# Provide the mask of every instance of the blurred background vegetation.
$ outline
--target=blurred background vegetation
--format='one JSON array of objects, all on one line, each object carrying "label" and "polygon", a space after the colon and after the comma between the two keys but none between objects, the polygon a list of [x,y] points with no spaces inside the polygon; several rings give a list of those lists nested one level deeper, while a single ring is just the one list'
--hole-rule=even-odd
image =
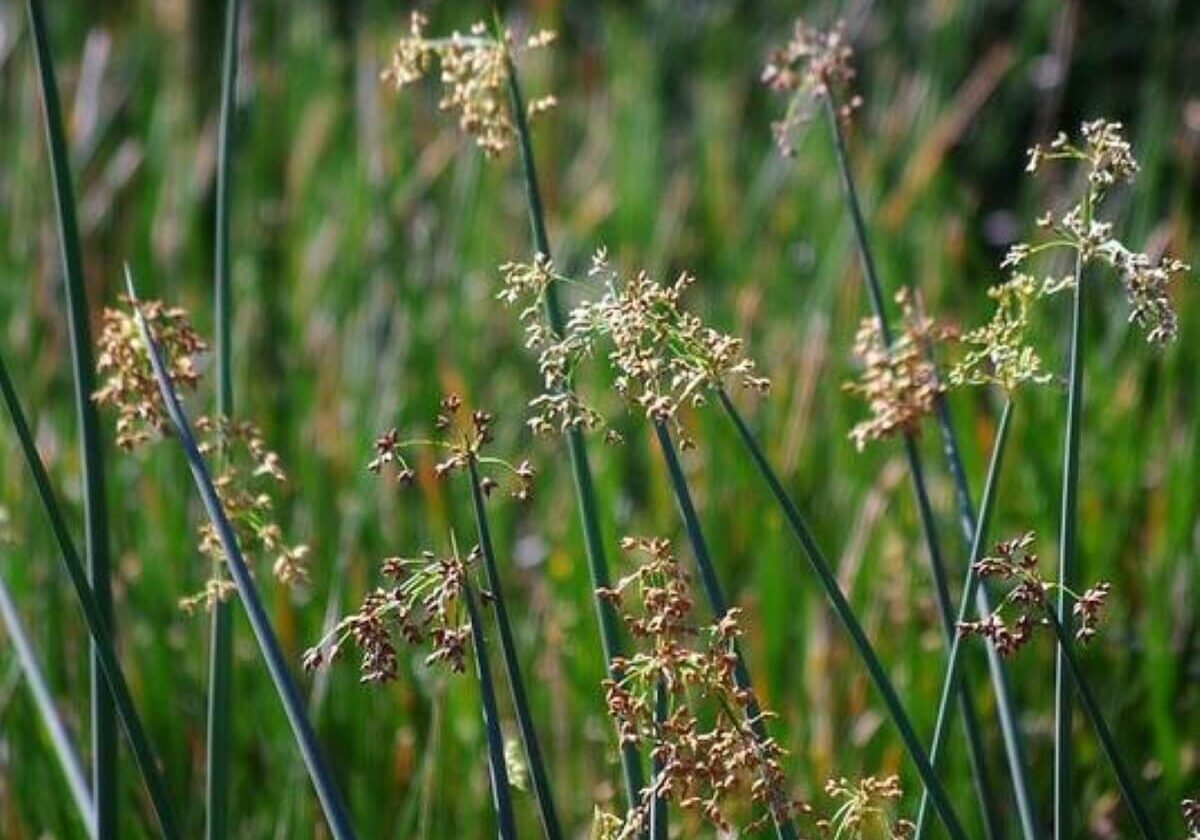
[{"label": "blurred background vegetation", "polygon": [[[839,387],[855,370],[847,352],[866,303],[825,126],[814,122],[790,162],[776,155],[768,125],[783,107],[757,84],[765,50],[786,38],[797,13],[823,23],[845,16],[858,54],[863,104],[849,139],[887,285],[917,284],[932,310],[970,325],[983,317],[1002,249],[1030,231],[1037,209],[1070,185],[1023,175],[1025,147],[1097,115],[1126,121],[1144,172],[1109,205],[1129,242],[1200,261],[1200,5],[1179,0],[826,2],[572,3],[536,0],[503,9],[510,26],[560,30],[558,45],[522,68],[530,94],[556,92],[561,108],[534,128],[559,264],[575,269],[603,242],[622,266],[698,273],[694,305],[743,336],[776,386],[769,400],[744,403],[853,596],[921,732],[932,732],[943,647],[899,446],[881,444],[859,455],[845,436],[860,410]],[[233,207],[237,401],[291,468],[284,523],[314,548],[312,587],[299,599],[265,585],[280,635],[295,657],[372,584],[380,557],[447,545],[452,528],[470,540],[466,501],[422,474],[420,493],[374,481],[364,469],[373,436],[390,425],[426,429],[440,393],[451,388],[498,414],[499,454],[532,458],[542,473],[533,503],[493,503],[536,707],[566,820],[585,834],[595,804],[619,809],[612,730],[603,716],[600,657],[568,472],[557,444],[531,440],[522,420],[538,380],[512,313],[495,302],[498,263],[529,256],[527,221],[514,157],[487,163],[436,108],[435,85],[395,95],[377,80],[407,22],[408,5],[380,0],[249,0],[244,9]],[[1084,657],[1106,711],[1171,835],[1182,835],[1178,800],[1200,788],[1200,662],[1196,604],[1200,547],[1200,292],[1192,278],[1176,289],[1182,339],[1158,355],[1124,321],[1124,296],[1106,279],[1089,320],[1082,475],[1082,579],[1113,581],[1111,621]],[[115,299],[126,259],[147,293],[187,306],[211,335],[214,176],[222,4],[192,0],[47,4],[69,123],[93,312]],[[919,788],[865,676],[720,416],[687,415],[700,446],[685,459],[724,580],[748,615],[748,652],[762,699],[773,709],[797,793],[817,800],[828,776],[901,772],[911,812]],[[207,622],[176,607],[208,574],[193,541],[198,508],[177,450],[162,446],[143,457],[110,456],[120,653],[192,837],[201,831]],[[474,683],[426,671],[413,653],[406,678],[383,688],[359,686],[349,663],[311,681],[314,715],[364,837],[485,836],[491,819]],[[0,21],[0,337],[60,490],[78,511],[79,468],[50,181],[24,3],[2,0]],[[86,743],[86,635],[9,430],[0,435],[1,571],[15,592],[81,750]],[[243,622],[239,624],[233,812],[239,838],[325,837],[283,716]],[[0,834],[7,838],[83,836],[9,645],[0,642]],[[1036,529],[1046,565],[1054,564],[1065,392],[1055,387],[1025,398],[1010,448],[994,534]],[[628,443],[592,449],[613,566],[621,533],[681,534],[660,462],[641,425],[624,420]],[[1052,659],[1045,639],[1010,664],[1041,808],[1049,820]],[[1075,717],[1082,769],[1077,808],[1090,837],[1125,837],[1128,824],[1083,716]],[[977,495],[997,413],[987,394],[972,390],[953,402]],[[946,549],[959,579],[965,565],[939,449],[925,437]],[[465,27],[490,13],[486,3],[430,3],[431,32]],[[1066,300],[1038,327],[1049,364],[1064,370]],[[151,831],[131,762],[125,777],[128,837]],[[954,743],[945,774],[963,802],[970,796],[961,743]],[[992,706],[978,649],[971,668],[988,721]],[[520,818],[532,830],[536,811],[526,794]],[[993,775],[1004,778],[995,725]],[[212,383],[193,402],[210,411]]]}]

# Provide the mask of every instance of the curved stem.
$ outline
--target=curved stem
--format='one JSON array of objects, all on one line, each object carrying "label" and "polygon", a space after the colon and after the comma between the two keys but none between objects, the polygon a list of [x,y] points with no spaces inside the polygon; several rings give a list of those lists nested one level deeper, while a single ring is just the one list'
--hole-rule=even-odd
[{"label": "curved stem", "polygon": [[778,479],[749,428],[723,389],[718,389],[717,394],[743,445],[752,459],[778,505],[791,531],[803,548],[812,570],[816,575],[826,595],[850,637],[871,678],[880,694],[940,818],[953,840],[966,840],[967,834],[930,762],[928,757],[896,692],[879,659],[806,522]]}]

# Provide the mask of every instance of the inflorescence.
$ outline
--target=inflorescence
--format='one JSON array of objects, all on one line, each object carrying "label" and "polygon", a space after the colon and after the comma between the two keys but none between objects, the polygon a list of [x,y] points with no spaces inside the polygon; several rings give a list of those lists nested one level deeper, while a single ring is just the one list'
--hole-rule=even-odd
[{"label": "inflorescence", "polygon": [[909,820],[893,818],[893,813],[902,795],[899,778],[895,776],[880,778],[870,776],[854,782],[844,778],[830,779],[825,786],[825,794],[841,802],[831,818],[819,820],[817,824],[825,835],[835,838],[877,838],[881,840],[906,840],[914,835],[915,827]]}]

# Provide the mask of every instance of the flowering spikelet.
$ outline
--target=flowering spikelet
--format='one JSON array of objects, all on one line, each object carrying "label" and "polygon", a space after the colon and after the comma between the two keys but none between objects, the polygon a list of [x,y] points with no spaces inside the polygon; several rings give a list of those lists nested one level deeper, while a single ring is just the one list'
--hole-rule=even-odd
[{"label": "flowering spikelet", "polygon": [[861,104],[861,98],[847,93],[856,75],[853,51],[847,39],[844,25],[840,22],[828,30],[816,29],[798,18],[794,25],[792,37],[783,47],[770,53],[760,79],[770,90],[787,95],[790,101],[785,116],[771,125],[780,151],[789,157],[795,154],[790,140],[796,128],[808,121],[813,102],[830,97],[836,104],[840,119],[848,119]]},{"label": "flowering spikelet", "polygon": [[1055,292],[1060,287],[1046,282],[1040,283],[1027,274],[1016,273],[1007,281],[989,289],[987,294],[997,303],[992,318],[988,323],[967,332],[962,337],[963,346],[970,348],[950,372],[948,378],[952,385],[995,385],[1012,392],[1023,383],[1046,384],[1053,378],[1042,369],[1042,361],[1035,348],[1027,340],[1031,310],[1034,302]]},{"label": "flowering spikelet", "polygon": [[611,268],[603,248],[594,255],[589,279],[604,284],[605,292],[597,299],[583,301],[570,312],[564,330],[558,336],[546,325],[536,321],[541,311],[538,302],[548,283],[557,277],[544,259],[532,265],[510,264],[503,268],[505,286],[499,295],[506,303],[520,303],[529,344],[539,350],[539,366],[546,392],[531,403],[536,413],[529,423],[537,433],[549,433],[573,427],[594,428],[603,421],[599,414],[575,397],[571,380],[579,363],[604,351],[615,378],[614,385],[619,395],[653,422],[674,424],[687,442],[676,416],[682,406],[703,406],[710,391],[734,380],[763,394],[769,390],[769,380],[756,375],[755,363],[744,354],[741,340],[711,327],[682,307],[682,295],[696,280],[685,272],[669,285],[663,285],[643,270],[625,279]]},{"label": "flowering spikelet", "polygon": [[430,644],[430,651],[425,659],[427,665],[443,664],[456,673],[464,672],[466,651],[470,640],[470,628],[464,604],[465,587],[470,585],[469,576],[480,555],[475,547],[464,560],[455,552],[440,556],[427,551],[415,558],[391,557],[381,563],[381,572],[388,584],[368,592],[357,610],[341,619],[328,636],[305,653],[303,663],[306,670],[312,670],[336,659],[350,643],[360,652],[361,682],[375,683],[395,680],[398,674],[396,638],[410,645]]},{"label": "flowering spikelet", "polygon": [[[150,365],[148,350],[143,340],[128,297],[123,295],[120,299],[125,308],[104,308],[96,366],[102,384],[91,397],[99,405],[117,410],[116,440],[119,447],[127,451],[166,433],[171,427]],[[194,391],[200,379],[195,360],[208,347],[191,325],[185,309],[168,306],[156,299],[140,302],[140,308],[160,348],[173,384],[179,389]]]},{"label": "flowering spikelet", "polygon": [[825,786],[826,795],[842,802],[832,818],[817,821],[817,826],[828,836],[850,840],[906,840],[914,835],[915,827],[909,820],[893,818],[892,814],[903,793],[897,776],[881,778],[870,776],[853,782],[845,778],[830,779]]},{"label": "flowering spikelet", "polygon": [[937,397],[945,390],[929,354],[933,343],[957,337],[956,330],[927,317],[919,307],[914,294],[905,286],[894,296],[902,311],[902,330],[889,347],[885,343],[878,318],[864,318],[856,336],[854,352],[865,368],[858,380],[844,384],[845,390],[861,397],[867,404],[872,416],[854,425],[849,435],[860,452],[868,442],[902,434],[917,434],[921,420],[933,411]]},{"label": "flowering spikelet", "polygon": [[[644,558],[637,569],[610,588],[597,593],[620,610],[638,649],[631,657],[614,659],[613,668],[621,677],[604,681],[606,705],[623,743],[647,747],[661,768],[624,821],[604,818],[601,837],[633,837],[645,827],[652,801],[660,797],[697,816],[723,832],[734,831],[734,806],[749,801],[767,812],[743,827],[749,833],[770,816],[786,820],[803,806],[788,800],[786,779],[780,764],[785,751],[772,739],[755,736],[749,710],[754,704],[750,691],[739,689],[734,678],[736,641],[741,634],[738,610],[732,609],[710,626],[696,628],[691,617],[692,603],[689,581],[664,539],[626,537],[621,548]],[[668,713],[664,721],[654,719],[654,694],[661,684],[668,694]]]},{"label": "flowering spikelet", "polygon": [[[425,33],[427,19],[417,11],[411,14],[409,34],[396,44],[391,65],[382,75],[383,80],[392,84],[398,90],[419,81],[431,71],[436,62],[440,67],[440,78],[444,91],[439,108],[458,115],[460,128],[475,139],[476,144],[489,157],[495,157],[510,147],[516,134],[509,110],[507,84],[511,56],[516,52],[544,47],[554,40],[554,33],[546,31],[535,32],[517,47],[510,32],[505,32],[501,40],[493,36],[483,22],[474,23],[466,36],[455,31],[449,38],[428,38]],[[554,107],[556,100],[552,95],[529,102],[527,115],[531,118]]]},{"label": "flowering spikelet", "polygon": [[[1077,641],[1085,644],[1096,634],[1111,587],[1104,581],[1079,594],[1057,583],[1043,578],[1038,569],[1038,556],[1030,550],[1036,539],[1032,531],[1021,536],[998,543],[992,556],[984,557],[976,563],[976,569],[981,578],[998,580],[1016,584],[991,614],[980,620],[960,623],[959,631],[964,634],[981,636],[991,641],[1002,655],[1010,656],[1031,640],[1035,628],[1049,625],[1045,617],[1050,608],[1048,595],[1055,590],[1063,591],[1074,601],[1073,614],[1078,623],[1075,636]],[[1011,612],[1016,618],[1008,617]]]}]

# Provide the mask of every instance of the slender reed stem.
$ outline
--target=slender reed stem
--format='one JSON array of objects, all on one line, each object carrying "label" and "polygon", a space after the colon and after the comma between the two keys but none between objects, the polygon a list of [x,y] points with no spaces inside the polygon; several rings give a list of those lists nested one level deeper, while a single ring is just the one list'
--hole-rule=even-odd
[{"label": "slender reed stem", "polygon": [[513,704],[545,833],[548,840],[559,840],[563,836],[555,808],[551,784],[535,728],[513,636],[495,554],[477,460],[472,458],[468,463],[474,513],[491,603],[499,635],[501,649]]},{"label": "slender reed stem", "polygon": [[481,613],[478,608],[472,587],[469,582],[464,585],[464,599],[468,611],[475,657],[476,673],[480,690],[482,713],[488,741],[488,756],[489,774],[498,826],[498,834],[501,840],[516,840],[516,830],[504,752],[504,743],[500,726],[494,686],[488,661],[488,654]]},{"label": "slender reed stem", "polygon": [[[217,413],[224,418],[233,415],[232,352],[232,306],[230,264],[230,174],[234,137],[240,0],[227,0],[224,39],[216,186],[215,273],[214,279],[217,386]],[[224,840],[228,835],[230,776],[231,729],[233,628],[233,604],[219,598],[212,611],[209,654],[207,742],[206,758],[207,840]],[[223,565],[218,562],[214,574],[225,575]]]},{"label": "slender reed stem", "polygon": [[[958,616],[958,624],[967,620],[976,601],[976,593],[981,581],[977,566],[985,546],[995,504],[999,473],[1007,441],[1014,404],[1009,400],[1005,404],[998,427],[983,493],[978,524],[973,538],[968,569]],[[950,699],[956,692],[959,682],[963,636],[955,629],[946,669],[930,753],[930,760],[935,766],[943,748],[950,721]],[[927,821],[928,796],[923,795],[918,815],[916,838],[922,837]]]},{"label": "slender reed stem", "polygon": [[206,463],[197,446],[188,420],[180,403],[148,324],[139,310],[132,276],[127,267],[126,278],[129,297],[133,301],[139,327],[164,404],[192,474],[204,507],[216,534],[233,580],[304,761],[315,788],[334,840],[351,840],[355,837],[340,793],[327,766],[284,655],[261,601],[252,576],[242,555],[235,535],[215,489]]},{"label": "slender reed stem", "polygon": [[[713,615],[720,619],[728,610],[728,604],[714,566],[699,520],[669,429],[664,423],[654,422],[655,435],[666,464],[669,480],[680,511],[696,562],[702,587]],[[738,689],[750,692],[750,699],[746,711],[753,734],[760,743],[765,741],[769,736],[753,691],[753,686],[740,645],[734,644],[734,653],[736,658],[733,677]],[[781,840],[794,840],[797,836],[795,827],[790,819],[778,820],[778,809],[772,809],[777,835]]]},{"label": "slender reed stem", "polygon": [[[593,593],[593,602],[599,625],[604,658],[610,678],[619,681],[622,673],[613,667],[613,660],[622,654],[616,615],[611,604],[595,595],[597,590],[609,588],[611,583],[607,560],[604,551],[595,492],[583,436],[578,429],[572,428],[566,432],[567,443]],[[525,108],[514,63],[506,56],[511,109],[520,150],[534,249],[549,258],[551,254]],[[643,769],[640,755],[634,745],[622,744],[621,749],[621,762],[627,802],[630,808],[636,807],[643,784]],[[564,325],[564,316],[558,298],[556,285],[551,283],[544,294],[546,317],[556,335],[561,335]]]},{"label": "slender reed stem", "polygon": [[[825,96],[826,115],[833,135],[835,153],[862,263],[863,274],[884,346],[890,348],[893,338],[883,292],[858,194],[833,95]],[[938,537],[936,522],[929,499],[920,452],[913,434],[905,433],[904,448],[927,549],[943,631],[949,646],[954,640],[953,606]],[[996,799],[989,776],[980,725],[972,697],[966,684],[962,683],[958,691],[958,702],[964,722],[972,780],[980,803],[985,835],[990,840],[1003,836],[995,807]]]},{"label": "slender reed stem", "polygon": [[11,594],[4,580],[0,576],[0,616],[35,705],[43,722],[81,820],[89,838],[96,838],[95,810],[88,783],[69,733],[46,682],[33,647]]},{"label": "slender reed stem", "polygon": [[812,570],[818,578],[837,615],[843,624],[883,700],[939,816],[953,840],[966,840],[967,834],[931,764],[928,757],[896,692],[852,608],[842,592],[835,576],[807,524],[770,466],[755,437],[723,389],[718,389],[717,394],[743,445],[752,459],[778,505],[790,529],[803,548]]},{"label": "slender reed stem", "polygon": [[113,700],[117,717],[124,729],[145,784],[159,825],[161,836],[167,840],[175,840],[180,836],[165,784],[116,655],[108,625],[99,599],[89,583],[87,574],[71,539],[62,510],[55,495],[5,364],[0,358],[0,389],[44,510],[87,624],[99,662],[100,673]]},{"label": "slender reed stem", "polygon": [[[94,377],[86,284],[82,266],[82,250],[77,223],[69,154],[42,1],[28,0],[27,4],[44,107],[44,121],[53,181],[65,282],[66,310],[73,371],[74,395],[81,447],[85,529],[84,543],[90,583],[106,628],[114,629],[103,453],[96,408],[91,399]],[[102,683],[98,653],[93,646],[91,657],[92,766],[97,835],[102,840],[116,838],[118,828],[117,733],[113,704]]]},{"label": "slender reed stem", "polygon": [[[660,758],[651,758],[651,783],[655,793],[651,802],[650,821],[650,840],[668,840],[669,832],[669,822],[668,803],[662,792],[663,782],[662,775],[664,766]],[[668,691],[665,681],[660,678],[655,687],[654,725],[657,731],[661,733],[661,727],[668,717]]]},{"label": "slender reed stem", "polygon": [[1146,806],[1138,793],[1138,786],[1134,776],[1123,759],[1096,699],[1086,680],[1073,649],[1074,641],[1051,607],[1047,603],[1045,611],[1047,619],[1056,636],[1058,649],[1081,699],[1085,713],[1093,727],[1103,750],[1113,769],[1123,796],[1142,837],[1148,840],[1158,840],[1160,833],[1155,827]]},{"label": "slender reed stem", "polygon": [[[1068,399],[1065,435],[1059,554],[1060,562],[1058,580],[1061,586],[1057,606],[1058,620],[1069,633],[1071,626],[1070,605],[1065,591],[1075,584],[1078,475],[1083,390],[1084,294],[1084,257],[1082,251],[1077,251],[1074,273],[1073,308],[1070,344]],[[1072,741],[1071,670],[1061,647],[1056,653],[1055,670],[1054,731],[1054,835],[1057,840],[1068,840],[1073,836]],[[1083,225],[1090,225],[1092,213],[1091,195],[1087,192],[1083,201]]]}]

